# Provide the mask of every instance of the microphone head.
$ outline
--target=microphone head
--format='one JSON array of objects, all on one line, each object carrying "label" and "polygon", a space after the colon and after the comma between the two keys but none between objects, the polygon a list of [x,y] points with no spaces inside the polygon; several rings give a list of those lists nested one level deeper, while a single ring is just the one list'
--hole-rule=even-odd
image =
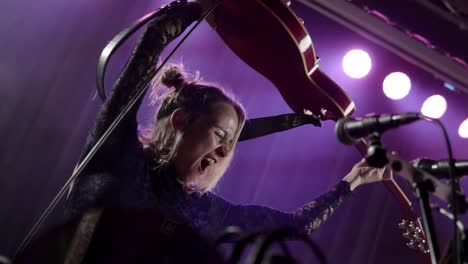
[{"label": "microphone head", "polygon": [[[450,165],[449,160],[434,160],[423,158],[421,158],[411,162],[414,167],[425,171],[429,173],[438,178],[445,178],[449,179],[450,175],[449,171],[450,169]],[[453,160],[454,170],[454,176],[459,177],[466,175],[468,175],[468,160]]]},{"label": "microphone head", "polygon": [[343,117],[338,120],[335,126],[335,133],[337,137],[340,142],[347,145],[351,145],[355,144],[359,142],[359,139],[356,139],[350,136],[346,131],[345,127],[346,123],[350,121],[354,121],[355,119],[351,117]]}]

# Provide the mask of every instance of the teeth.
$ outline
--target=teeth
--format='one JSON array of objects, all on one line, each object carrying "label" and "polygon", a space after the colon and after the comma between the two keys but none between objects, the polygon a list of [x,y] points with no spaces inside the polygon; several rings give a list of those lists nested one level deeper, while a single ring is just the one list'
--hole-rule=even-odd
[{"label": "teeth", "polygon": [[209,165],[211,165],[215,163],[215,160],[212,158],[207,158],[207,160],[209,163]]}]

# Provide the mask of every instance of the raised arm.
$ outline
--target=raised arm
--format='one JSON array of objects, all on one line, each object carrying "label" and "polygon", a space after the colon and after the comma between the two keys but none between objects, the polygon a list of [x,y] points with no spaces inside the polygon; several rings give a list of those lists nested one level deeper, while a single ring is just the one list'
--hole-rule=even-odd
[{"label": "raised arm", "polygon": [[[145,82],[151,77],[149,73],[154,72],[159,55],[166,46],[169,43],[178,36],[193,22],[200,18],[201,8],[198,4],[192,3],[176,3],[164,8],[158,12],[162,13],[151,22],[140,36],[127,63],[120,74],[109,96],[100,110],[97,116],[91,135],[96,138],[102,137],[101,136],[115,119],[121,111],[134,96]],[[118,130],[129,130],[136,132],[136,113],[141,103],[141,99],[118,128]],[[113,139],[118,138],[114,135]]]},{"label": "raised arm", "polygon": [[221,218],[220,224],[216,226],[218,235],[225,228],[229,226],[237,226],[243,229],[255,231],[257,230],[274,229],[285,227],[301,230],[309,234],[315,230],[325,221],[330,217],[335,210],[354,189],[362,185],[392,178],[391,170],[386,167],[382,168],[377,168],[369,167],[365,159],[363,159],[355,164],[349,173],[337,184],[328,191],[309,203],[290,213],[282,212],[265,206],[249,205],[234,205],[217,196],[213,195],[212,204],[212,215]]},{"label": "raised arm", "polygon": [[[159,55],[166,45],[178,36],[194,21],[200,17],[201,9],[199,5],[194,3],[177,3],[163,9],[160,16],[156,17],[146,28],[140,36],[127,63],[120,74],[110,94],[98,114],[93,127],[89,135],[80,160],[87,154],[127,104],[136,94],[141,85],[150,77],[148,73],[154,71]],[[110,136],[81,174],[71,185],[69,195],[72,214],[81,212],[87,208],[102,205],[107,193],[112,189],[115,181],[114,167],[120,163],[116,159],[122,151],[127,151],[137,147],[137,127],[136,114],[141,102],[141,98],[138,103]],[[126,144],[131,145],[130,149]]]},{"label": "raised arm", "polygon": [[327,192],[304,206],[290,213],[283,212],[265,206],[253,205],[234,205],[226,201],[219,197],[215,198],[214,207],[220,210],[214,214],[218,214],[222,219],[218,227],[219,229],[216,233],[220,232],[225,228],[229,226],[237,226],[248,231],[253,231],[268,230],[286,227],[301,230],[309,234],[316,229],[326,220],[351,192],[349,182],[341,181]]}]

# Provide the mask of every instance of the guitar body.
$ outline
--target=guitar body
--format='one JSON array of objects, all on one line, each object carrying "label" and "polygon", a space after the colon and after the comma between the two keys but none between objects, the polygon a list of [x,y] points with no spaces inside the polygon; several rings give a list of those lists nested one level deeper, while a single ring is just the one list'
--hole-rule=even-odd
[{"label": "guitar body", "polygon": [[[237,55],[248,65],[267,78],[276,86],[287,103],[294,112],[301,113],[308,110],[325,120],[330,119],[335,121],[342,117],[350,115],[356,110],[353,102],[343,89],[318,68],[318,61],[312,41],[307,31],[301,21],[283,0],[223,0],[207,20],[231,49]],[[420,220],[412,208],[409,200],[394,180],[384,181],[387,188],[400,205],[400,210],[403,221],[421,229]],[[430,256],[422,250],[415,248],[422,263],[431,263]],[[366,143],[362,141],[357,147],[361,154],[365,155],[367,151]],[[425,238],[423,234],[419,234],[423,242]],[[201,0],[201,4],[206,6],[206,2]],[[404,229],[407,223],[399,227]]]},{"label": "guitar body", "polygon": [[[209,22],[230,48],[246,63],[268,79],[276,86],[287,103],[295,112],[302,113],[306,109],[317,115],[321,113],[322,108],[339,116],[348,115],[354,111],[354,103],[339,86],[318,69],[318,61],[312,41],[306,30],[295,14],[281,1],[274,0],[238,0],[234,1],[221,1],[215,12],[214,17],[209,18]],[[251,49],[244,47],[256,47]]]}]

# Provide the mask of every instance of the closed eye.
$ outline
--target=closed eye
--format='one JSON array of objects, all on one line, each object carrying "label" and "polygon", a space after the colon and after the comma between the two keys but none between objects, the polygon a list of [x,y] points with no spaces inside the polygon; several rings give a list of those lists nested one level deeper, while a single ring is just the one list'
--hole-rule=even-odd
[{"label": "closed eye", "polygon": [[215,130],[215,135],[221,140],[223,140],[225,136],[225,133],[224,132],[219,130]]}]

